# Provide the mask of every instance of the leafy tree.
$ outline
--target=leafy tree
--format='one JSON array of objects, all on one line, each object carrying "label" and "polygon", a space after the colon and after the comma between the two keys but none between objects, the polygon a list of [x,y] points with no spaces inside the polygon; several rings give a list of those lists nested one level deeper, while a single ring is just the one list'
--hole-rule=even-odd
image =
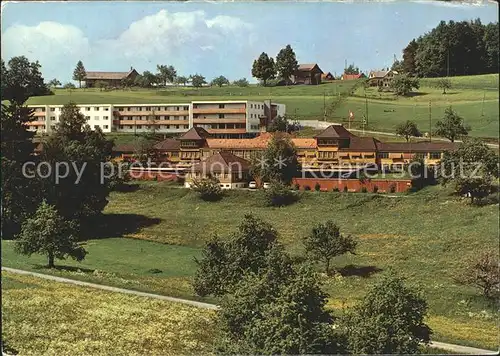
[{"label": "leafy tree", "polygon": [[281,49],[276,58],[276,69],[280,77],[288,83],[290,81],[290,77],[296,72],[298,68],[298,64],[295,53],[290,45],[287,45],[285,48]]},{"label": "leafy tree", "polygon": [[491,73],[498,73],[499,69],[499,34],[498,23],[490,23],[485,26],[483,39],[484,41],[486,56],[485,55],[486,68],[486,72]]},{"label": "leafy tree", "polygon": [[58,80],[54,78],[55,79],[53,79],[47,84],[51,87],[57,87],[62,85],[62,83]]},{"label": "leafy tree", "polygon": [[436,183],[436,176],[434,167],[426,165],[424,159],[416,155],[411,161],[409,165],[412,181],[412,187],[416,189],[421,189],[426,186],[432,184]]},{"label": "leafy tree", "polygon": [[426,302],[419,292],[405,285],[403,279],[393,275],[385,277],[378,283],[370,289],[361,302],[348,311],[343,323],[348,339],[350,353],[357,354],[409,354],[418,353],[421,343],[428,344],[432,330],[424,322],[428,307]]},{"label": "leafy tree", "polygon": [[228,238],[223,240],[215,236],[208,242],[202,252],[202,256],[201,260],[195,259],[198,266],[194,281],[194,288],[196,293],[201,296],[212,295],[217,296],[221,296],[233,291],[237,283],[240,282],[243,276],[248,273],[257,273],[267,265],[267,261],[266,256],[272,245],[276,243],[277,233],[275,229],[269,224],[251,215],[245,215],[244,219],[235,233],[231,234]]},{"label": "leafy tree", "polygon": [[258,59],[254,60],[252,68],[252,76],[263,81],[264,86],[266,86],[269,79],[275,78],[276,73],[276,69],[275,64],[273,58],[268,56],[267,53],[263,52]]},{"label": "leafy tree", "polygon": [[447,78],[440,78],[436,83],[436,87],[442,89],[443,89],[443,94],[446,94],[446,90],[451,88],[452,86],[451,81]]},{"label": "leafy tree", "polygon": [[6,100],[17,103],[19,105],[23,104],[29,97],[47,95],[52,94],[45,83],[40,70],[41,66],[38,61],[34,62],[30,62],[25,56],[17,56],[10,59],[6,68],[3,59],[1,62],[1,87],[2,91],[1,94],[2,100]]},{"label": "leafy tree", "polygon": [[439,136],[445,137],[453,142],[458,138],[469,135],[470,128],[464,124],[464,119],[459,116],[451,107],[445,108],[445,114],[442,120],[438,121],[436,124],[436,129],[435,134]]},{"label": "leafy tree", "polygon": [[133,143],[134,151],[134,159],[144,165],[148,164],[150,159],[153,158],[155,153],[154,146],[157,142],[154,130],[152,132],[148,132],[139,134],[135,139]]},{"label": "leafy tree", "polygon": [[279,181],[272,181],[269,188],[265,190],[265,198],[268,206],[284,206],[289,205],[297,201],[299,197],[297,193],[291,190],[289,185],[286,185]]},{"label": "leafy tree", "polygon": [[407,120],[406,122],[399,124],[396,128],[396,134],[405,138],[407,142],[409,141],[411,137],[420,137],[423,135],[422,134],[417,127],[417,126],[413,121]]},{"label": "leafy tree", "polygon": [[[85,117],[74,103],[70,103],[63,106],[60,117],[60,121],[45,143],[41,158],[50,164],[51,171],[47,178],[42,179],[41,186],[45,198],[49,204],[54,206],[65,219],[79,221],[81,226],[85,227],[88,219],[99,215],[107,204],[107,197],[110,191],[110,179],[103,175],[101,164],[110,160],[113,142],[107,139],[100,129],[92,130],[86,123]],[[56,177],[56,166],[62,162],[69,162],[69,168],[60,168],[61,173],[68,173],[63,177]]]},{"label": "leafy tree", "polygon": [[417,42],[413,39],[403,51],[403,62],[402,64],[403,70],[401,71],[409,75],[415,75],[416,73],[416,61],[415,57],[418,46]]},{"label": "leafy tree", "polygon": [[193,190],[199,193],[201,199],[208,201],[216,201],[221,199],[223,195],[223,192],[220,186],[219,180],[213,177],[206,178],[198,179],[193,179],[192,186],[191,186]]},{"label": "leafy tree", "polygon": [[223,299],[218,317],[218,337],[216,345],[216,351],[227,354],[326,354],[345,353],[344,338],[332,329],[332,316],[325,310],[326,294],[322,291],[317,277],[311,269],[305,266],[293,268],[289,257],[277,245],[269,251],[267,266],[259,275],[246,274],[238,285],[235,291]]},{"label": "leafy tree", "polygon": [[355,64],[350,64],[346,69],[345,67],[344,74],[356,75],[360,73],[359,68],[354,65]]},{"label": "leafy tree", "polygon": [[74,224],[65,220],[62,216],[59,215],[55,207],[48,204],[44,201],[37,210],[33,217],[27,219],[22,226],[21,232],[16,243],[16,250],[18,253],[30,256],[35,253],[48,256],[48,268],[55,268],[54,259],[64,259],[69,256],[78,261],[83,260],[87,252],[82,246],[78,244],[75,235],[75,231]]},{"label": "leafy tree", "polygon": [[403,62],[399,60],[395,60],[392,66],[391,67],[391,71],[394,71],[400,74],[404,72],[403,63]]},{"label": "leafy tree", "polygon": [[330,265],[331,259],[349,252],[354,254],[356,249],[357,243],[350,235],[343,235],[340,233],[340,229],[333,221],[329,220],[327,222],[319,224],[313,228],[311,233],[303,239],[303,241],[306,251],[312,260],[323,262],[325,265],[325,272],[328,276],[330,272]]},{"label": "leafy tree", "polygon": [[166,86],[168,82],[173,83],[177,76],[177,72],[175,68],[171,65],[157,65],[157,69],[158,73],[157,76],[159,80],[159,83],[161,83]]},{"label": "leafy tree", "polygon": [[188,82],[189,81],[187,77],[183,76],[177,76],[175,79],[175,83],[184,85],[185,86]]},{"label": "leafy tree", "polygon": [[72,83],[68,82],[67,84],[66,82],[63,86],[64,89],[74,89],[77,87]]},{"label": "leafy tree", "polygon": [[238,80],[235,80],[233,83],[233,85],[240,87],[248,87],[249,85],[249,83],[247,79],[246,78],[242,78]]},{"label": "leafy tree", "polygon": [[468,261],[466,268],[463,269],[457,279],[461,283],[479,288],[484,296],[492,299],[497,297],[500,292],[500,275],[498,254],[493,253],[490,251],[485,251],[477,257]]},{"label": "leafy tree", "polygon": [[203,86],[203,85],[207,84],[205,77],[199,74],[193,74],[195,75],[191,75],[190,80],[193,86],[194,87],[198,88]]},{"label": "leafy tree", "polygon": [[470,196],[472,204],[478,198],[484,197],[490,192],[493,179],[499,178],[498,155],[484,143],[477,139],[472,139],[468,138],[454,151],[444,152],[441,166],[440,177],[442,184],[453,183],[455,191],[457,194]]},{"label": "leafy tree", "polygon": [[402,74],[396,76],[391,80],[390,85],[391,90],[397,95],[407,96],[413,89],[413,88],[418,89],[419,87],[419,82],[418,78],[411,77],[406,74]]},{"label": "leafy tree", "polygon": [[102,91],[108,88],[109,88],[109,86],[108,82],[104,81],[96,81],[94,86],[96,86],[94,87],[100,89],[100,91]]},{"label": "leafy tree", "polygon": [[211,83],[212,86],[217,85],[215,86],[221,87],[224,85],[228,85],[230,84],[229,80],[225,77],[221,75],[221,76],[214,78]]},{"label": "leafy tree", "polygon": [[272,137],[265,151],[259,156],[253,157],[251,171],[252,175],[259,177],[264,181],[277,180],[287,185],[289,185],[300,170],[300,165],[297,159],[296,149],[293,143],[289,137],[283,134],[276,133]]},{"label": "leafy tree", "polygon": [[144,71],[142,75],[137,76],[135,79],[135,84],[141,87],[145,88],[149,88],[156,84],[158,84],[159,80],[158,76],[154,74],[149,71]]},{"label": "leafy tree", "polygon": [[79,86],[81,89],[81,85],[82,81],[85,81],[87,76],[85,68],[81,60],[79,60],[74,70],[72,79],[79,82]]},{"label": "leafy tree", "polygon": [[274,118],[273,119],[269,125],[267,129],[268,132],[284,132],[291,133],[300,129],[300,124],[297,122],[289,122],[291,121],[289,117],[290,116],[285,115],[283,116],[278,116]]}]

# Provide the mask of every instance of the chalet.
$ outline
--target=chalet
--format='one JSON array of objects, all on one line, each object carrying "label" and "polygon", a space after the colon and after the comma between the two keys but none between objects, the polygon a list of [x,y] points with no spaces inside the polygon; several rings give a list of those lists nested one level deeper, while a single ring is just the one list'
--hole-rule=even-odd
[{"label": "chalet", "polygon": [[298,84],[315,85],[321,84],[321,76],[323,72],[317,64],[300,64],[297,70],[293,76],[292,74],[292,80],[294,84]]},{"label": "chalet", "polygon": [[334,76],[329,72],[321,74],[321,79],[324,81],[330,81],[335,80]]},{"label": "chalet", "polygon": [[366,75],[364,73],[354,74],[347,74],[343,73],[340,79],[343,80],[355,80],[359,79],[366,78]]},{"label": "chalet", "polygon": [[108,72],[86,71],[86,77],[85,81],[86,87],[95,87],[96,82],[102,82],[106,83],[109,87],[118,87],[122,86],[123,80],[128,79],[132,81],[140,74],[134,69],[132,68],[127,72]]},{"label": "chalet", "polygon": [[388,70],[386,71],[371,71],[368,78],[370,79],[368,81],[370,86],[375,86],[379,87],[388,88],[394,76],[398,74],[396,71]]}]

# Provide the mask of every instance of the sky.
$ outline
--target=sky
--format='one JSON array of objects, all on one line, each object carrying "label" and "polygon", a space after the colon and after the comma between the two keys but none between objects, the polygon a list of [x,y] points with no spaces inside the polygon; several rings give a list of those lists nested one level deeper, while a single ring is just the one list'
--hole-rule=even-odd
[{"label": "sky", "polygon": [[42,66],[42,73],[47,81],[55,77],[63,83],[70,81],[77,61],[82,60],[87,71],[127,71],[132,67],[141,72],[147,70],[155,72],[157,64],[174,65],[179,75],[202,74],[209,80],[222,74],[232,81],[244,77],[251,81],[251,67],[254,59],[264,52],[273,57],[288,44],[292,46],[300,63],[317,63],[324,72],[340,75],[346,63],[355,63],[363,72],[392,66],[395,54],[400,59],[404,47],[413,39],[429,31],[441,21],[481,19],[483,23],[498,21],[498,4],[479,0],[471,4],[421,0],[409,1],[363,1],[347,0],[340,2],[284,2],[146,2],[2,2],[1,23],[1,56],[6,61],[13,56],[24,55],[33,61],[38,60]]}]

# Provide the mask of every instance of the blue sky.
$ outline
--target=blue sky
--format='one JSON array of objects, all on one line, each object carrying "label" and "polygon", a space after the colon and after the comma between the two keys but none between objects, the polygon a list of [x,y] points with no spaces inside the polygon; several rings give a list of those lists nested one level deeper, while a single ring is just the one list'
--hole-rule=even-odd
[{"label": "blue sky", "polygon": [[251,79],[251,63],[263,50],[274,58],[281,47],[291,43],[300,63],[317,63],[325,71],[341,74],[345,62],[354,63],[364,71],[390,66],[395,54],[399,59],[402,50],[410,40],[430,30],[442,20],[467,20],[479,18],[485,23],[498,21],[498,4],[477,1],[474,5],[428,1],[382,1],[360,2],[351,0],[343,2],[190,2],[174,3],[152,2],[92,2],[2,3],[2,58],[6,59],[18,55],[25,55],[32,60],[39,60],[46,79],[56,78],[64,82],[69,81],[77,61],[81,58],[87,70],[114,71],[126,71],[132,66],[140,72],[146,70],[155,71],[157,64],[173,64],[181,75],[200,73],[209,79],[222,74],[232,80],[244,77]]}]

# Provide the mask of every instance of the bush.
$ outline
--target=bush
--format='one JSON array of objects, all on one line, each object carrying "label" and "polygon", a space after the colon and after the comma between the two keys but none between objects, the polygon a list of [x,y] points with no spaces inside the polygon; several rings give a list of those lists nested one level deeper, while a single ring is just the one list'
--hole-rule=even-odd
[{"label": "bush", "polygon": [[296,190],[300,190],[300,184],[296,183],[294,186]]},{"label": "bush", "polygon": [[336,187],[332,189],[332,192],[339,192],[340,191],[338,187]]},{"label": "bush", "polygon": [[320,191],[321,187],[321,185],[317,182],[315,185],[314,189],[316,190],[314,191]]},{"label": "bush", "polygon": [[198,180],[193,180],[192,186],[191,186],[193,190],[199,193],[201,199],[208,201],[215,201],[220,200],[223,196],[223,192],[221,188],[218,180],[210,177],[211,178],[205,178]]},{"label": "bush", "polygon": [[375,185],[374,187],[373,185],[373,193],[377,193],[379,188],[377,188],[379,187]]},{"label": "bush", "polygon": [[485,251],[477,257],[466,262],[466,266],[456,278],[458,282],[478,288],[486,298],[495,299],[500,295],[500,272],[498,268],[498,255],[489,251]]},{"label": "bush", "polygon": [[347,186],[344,186],[343,188],[343,192],[347,193],[348,191],[348,190]]},{"label": "bush", "polygon": [[267,205],[272,206],[284,206],[289,205],[297,201],[299,197],[297,193],[291,190],[290,191],[290,187],[278,181],[271,182],[270,188],[265,191],[265,196]]},{"label": "bush", "polygon": [[306,191],[310,191],[311,189],[312,188],[308,185],[304,185],[304,190]]},{"label": "bush", "polygon": [[391,193],[395,193],[396,191],[396,186],[393,184],[392,183],[389,187],[389,192]]},{"label": "bush", "polygon": [[363,193],[367,193],[367,188],[363,186],[361,189],[362,194]]}]

